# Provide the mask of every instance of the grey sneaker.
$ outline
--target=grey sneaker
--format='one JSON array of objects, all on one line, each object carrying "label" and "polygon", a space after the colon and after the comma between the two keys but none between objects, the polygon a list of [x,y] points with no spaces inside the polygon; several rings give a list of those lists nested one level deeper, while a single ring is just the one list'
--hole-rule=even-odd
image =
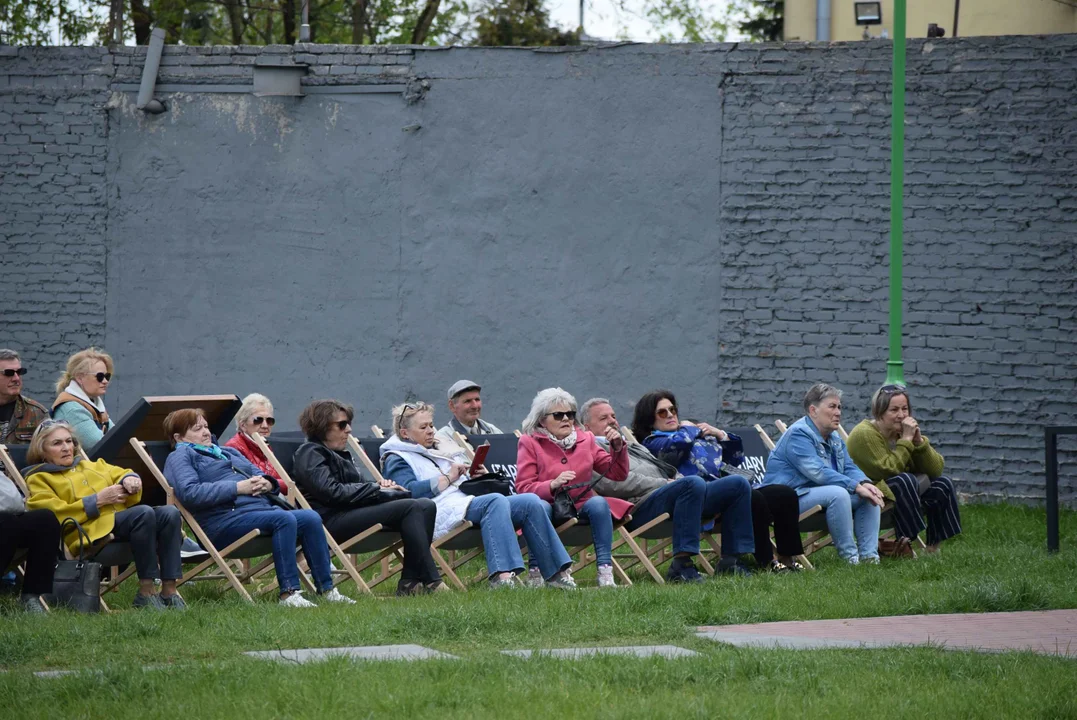
[{"label": "grey sneaker", "polygon": [[568,573],[567,571],[561,571],[556,575],[545,583],[546,587],[565,590],[574,590],[578,587],[573,579]]},{"label": "grey sneaker", "polygon": [[166,609],[166,605],[158,594],[154,594],[148,596],[137,593],[131,607],[138,608],[150,608],[156,610],[162,611]]},{"label": "grey sneaker", "polygon": [[617,587],[614,578],[612,565],[600,565],[597,569],[597,580],[599,588],[608,587]]},{"label": "grey sneaker", "polygon": [[181,542],[181,546],[180,553],[182,561],[189,564],[202,562],[210,557],[208,552],[201,547],[197,542],[188,537],[184,536]]},{"label": "grey sneaker", "polygon": [[164,596],[160,596],[161,601],[167,608],[175,610],[186,610],[187,608],[185,601],[178,593],[166,597]]},{"label": "grey sneaker", "polygon": [[489,587],[492,589],[510,589],[516,587],[515,577],[504,578],[498,577],[494,577],[489,580]]},{"label": "grey sneaker", "polygon": [[41,597],[37,595],[27,594],[23,594],[20,599],[25,611],[32,614],[44,614],[48,612],[47,608],[43,603]]},{"label": "grey sneaker", "polygon": [[539,568],[529,568],[527,577],[525,581],[525,586],[531,588],[541,588],[544,584],[544,580],[540,571]]}]

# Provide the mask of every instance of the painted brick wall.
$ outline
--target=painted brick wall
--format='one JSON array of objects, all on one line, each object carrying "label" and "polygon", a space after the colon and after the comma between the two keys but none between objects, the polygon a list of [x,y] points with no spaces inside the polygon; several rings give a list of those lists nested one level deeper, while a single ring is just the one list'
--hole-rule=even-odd
[{"label": "painted brick wall", "polygon": [[54,50],[0,46],[0,255],[4,274],[0,299],[0,346],[18,349],[30,371],[24,382],[31,395],[48,405],[54,395],[51,388],[69,353],[104,339],[105,328],[107,149],[109,85],[113,74],[113,59],[105,48]]},{"label": "painted brick wall", "polygon": [[[122,410],[140,393],[267,391],[286,427],[311,396],[337,395],[357,404],[359,426],[388,423],[386,407],[405,396],[442,401],[444,386],[461,375],[485,383],[490,420],[515,427],[538,388],[559,383],[579,396],[609,395],[626,421],[640,392],[662,384],[676,390],[688,414],[735,425],[796,418],[802,393],[812,381],[833,381],[846,390],[847,429],[865,414],[867,399],[886,374],[890,44],[875,42],[826,45],[619,46],[562,50],[383,48],[341,46],[166,48],[157,84],[169,112],[147,117],[133,107],[145,49],[0,50],[0,227],[5,273],[25,277],[29,291],[1,296],[2,342],[22,349],[35,370],[27,388],[41,398],[68,353],[90,342],[105,343],[117,357],[119,378],[109,402]],[[1075,422],[1077,278],[1077,36],[910,41],[907,95],[905,360],[917,414],[969,494],[1018,498],[1042,497],[1042,424]],[[255,63],[275,58],[307,63],[306,99],[256,98],[247,93]],[[353,94],[367,85],[391,85],[381,94]],[[1066,452],[1062,474],[1071,473],[1077,454]],[[1063,496],[1076,500],[1071,476]]]}]

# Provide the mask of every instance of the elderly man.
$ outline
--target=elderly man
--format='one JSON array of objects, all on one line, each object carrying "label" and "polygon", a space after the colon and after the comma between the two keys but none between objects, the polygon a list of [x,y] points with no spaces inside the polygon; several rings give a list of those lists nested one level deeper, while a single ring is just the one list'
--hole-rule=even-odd
[{"label": "elderly man", "polygon": [[37,402],[21,394],[23,385],[22,377],[28,371],[22,364],[20,356],[16,351],[8,349],[0,349],[0,443],[11,445],[29,443],[37,426],[50,416],[47,409]]},{"label": "elderly man", "polygon": [[468,380],[459,380],[448,389],[448,407],[452,416],[448,424],[438,430],[436,437],[440,445],[454,442],[453,433],[458,432],[467,437],[473,435],[501,434],[502,432],[498,427],[481,419],[482,403],[480,395],[481,387],[475,382]]},{"label": "elderly man", "polygon": [[[598,482],[594,490],[601,495],[620,498],[633,503],[632,519],[626,527],[631,531],[664,513],[670,513],[674,526],[673,548],[675,556],[667,573],[667,579],[673,582],[703,582],[702,578],[691,559],[699,552],[699,542],[706,483],[702,478],[695,476],[681,477],[673,466],[657,458],[640,443],[628,443],[630,472],[624,482],[615,482],[604,479]],[[580,407],[580,421],[596,438],[596,442],[603,443],[606,428],[619,428],[615,412],[606,398],[591,398]]]}]

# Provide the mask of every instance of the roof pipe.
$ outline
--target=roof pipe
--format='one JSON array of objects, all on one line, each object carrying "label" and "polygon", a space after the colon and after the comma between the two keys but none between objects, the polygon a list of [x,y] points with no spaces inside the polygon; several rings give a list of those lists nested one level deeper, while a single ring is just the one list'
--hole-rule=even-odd
[{"label": "roof pipe", "polygon": [[155,28],[152,32],[148,48],[139,91],[137,98],[136,108],[152,114],[157,114],[164,111],[164,105],[159,101],[153,99],[154,90],[165,40],[165,30],[161,28]]},{"label": "roof pipe", "polygon": [[830,42],[831,13],[831,0],[816,0],[816,40]]}]

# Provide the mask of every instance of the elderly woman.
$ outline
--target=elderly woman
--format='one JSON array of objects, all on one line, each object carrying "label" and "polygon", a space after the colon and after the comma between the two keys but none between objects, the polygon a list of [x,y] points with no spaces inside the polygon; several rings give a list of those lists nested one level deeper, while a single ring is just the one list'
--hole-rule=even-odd
[{"label": "elderly woman", "polygon": [[113,373],[113,360],[108,354],[96,348],[92,347],[76,353],[69,358],[65,370],[56,383],[57,396],[52,407],[52,418],[69,422],[76,438],[83,447],[92,448],[114,424],[107,413],[102,399],[108,389]]},{"label": "elderly woman", "polygon": [[402,596],[434,591],[448,590],[432,557],[430,547],[433,538],[437,506],[431,498],[412,499],[409,492],[390,481],[385,481],[384,490],[378,483],[365,479],[356,468],[347,448],[354,412],[352,407],[335,400],[317,400],[304,409],[299,417],[299,425],[309,441],[296,449],[292,476],[313,509],[319,513],[325,526],[337,541],[342,542],[377,524],[391,531],[399,532],[404,546],[404,560],[396,595]]},{"label": "elderly woman", "polygon": [[[893,494],[895,503],[895,525],[900,544],[906,544],[927,527],[928,552],[937,552],[941,543],[961,532],[960,515],[955,489],[951,480],[943,475],[944,459],[931,445],[927,437],[922,435],[918,424],[911,414],[911,405],[907,388],[903,385],[887,384],[878,389],[871,399],[872,419],[865,419],[854,428],[848,439],[848,450],[851,457],[870,479]],[[928,522],[923,521],[926,513]]]},{"label": "elderly woman", "polygon": [[[770,572],[798,571],[804,569],[795,559],[803,550],[799,528],[799,512],[796,492],[785,486],[766,486],[753,490],[746,478],[735,474],[723,474],[731,465],[724,460],[722,443],[739,439],[712,425],[679,420],[675,396],[669,390],[658,390],[643,396],[637,404],[633,420],[633,430],[655,457],[673,466],[684,476],[699,476],[706,482],[703,511],[706,516],[722,515],[723,553],[730,553],[719,562],[719,571],[741,574],[746,570],[739,560],[741,554],[753,552],[758,566]],[[774,557],[769,532],[772,523],[779,557]]]},{"label": "elderly woman", "polygon": [[522,425],[523,434],[518,445],[516,488],[522,492],[534,493],[547,502],[553,502],[554,494],[564,489],[569,495],[582,520],[590,525],[596,557],[598,583],[600,587],[615,587],[612,564],[613,519],[621,520],[630,513],[631,503],[618,498],[600,496],[593,491],[592,473],[597,473],[612,481],[624,481],[628,476],[629,462],[626,444],[618,431],[608,427],[604,435],[610,447],[609,452],[596,443],[594,435],[576,424],[577,404],[573,396],[560,388],[549,388],[539,392],[533,400],[530,411]]},{"label": "elderly woman", "polygon": [[273,560],[280,589],[280,604],[292,607],[314,607],[313,603],[302,597],[296,555],[297,540],[301,543],[319,595],[328,602],[351,604],[355,601],[341,594],[333,585],[330,556],[322,522],[317,512],[301,509],[289,510],[271,501],[270,496],[279,500],[277,483],[260,474],[258,469],[233,448],[221,448],[215,444],[203,411],[199,409],[180,409],[170,413],[163,422],[164,432],[173,448],[163,470],[177,497],[194,516],[215,545],[223,548],[255,529],[271,535]]},{"label": "elderly woman", "polygon": [[262,394],[252,393],[245,397],[239,410],[236,415],[237,433],[223,446],[235,449],[257,468],[262,476],[270,478],[277,482],[281,494],[287,494],[287,485],[279,476],[275,469],[252,439],[255,432],[268,441],[276,421],[273,415],[273,407],[269,399]]},{"label": "elderly woman", "polygon": [[822,506],[826,513],[826,522],[839,556],[851,564],[862,562],[879,563],[878,538],[880,523],[880,510],[885,498],[853,461],[837,430],[841,419],[841,390],[822,383],[811,386],[802,401],[807,415],[793,423],[777,442],[769,457],[764,485],[786,485],[795,489],[799,497],[799,510],[803,512],[816,505]]},{"label": "elderly woman", "polygon": [[[81,525],[92,543],[111,534],[118,540],[130,543],[139,582],[139,590],[133,602],[134,607],[185,609],[185,603],[177,591],[177,580],[182,576],[180,555],[181,527],[180,514],[174,506],[152,507],[138,504],[142,493],[142,482],[138,475],[129,470],[110,465],[101,459],[90,463],[78,455],[79,442],[67,421],[47,420],[36,429],[26,457],[32,465],[23,471],[30,493],[27,508],[50,510],[60,522],[72,518]],[[64,539],[72,553],[78,554],[79,534],[72,529]],[[154,587],[158,578],[162,581],[160,595]]]},{"label": "elderly woman", "polygon": [[434,538],[439,538],[464,519],[478,525],[482,535],[490,586],[495,588],[514,586],[514,575],[525,568],[515,529],[520,529],[548,587],[574,590],[576,586],[569,573],[571,561],[549,519],[549,506],[532,493],[507,496],[494,493],[478,496],[466,495],[458,486],[468,479],[468,457],[456,448],[444,451],[438,449],[433,418],[433,407],[425,403],[407,403],[393,408],[393,435],[380,447],[384,475],[399,485],[409,489],[414,497],[432,497],[437,507]]},{"label": "elderly woman", "polygon": [[20,601],[26,611],[33,613],[43,613],[47,611],[40,596],[52,592],[58,545],[61,532],[59,523],[54,514],[47,509],[26,510],[26,502],[20,488],[0,470],[0,573],[5,573],[18,549],[27,549],[25,571]]}]

